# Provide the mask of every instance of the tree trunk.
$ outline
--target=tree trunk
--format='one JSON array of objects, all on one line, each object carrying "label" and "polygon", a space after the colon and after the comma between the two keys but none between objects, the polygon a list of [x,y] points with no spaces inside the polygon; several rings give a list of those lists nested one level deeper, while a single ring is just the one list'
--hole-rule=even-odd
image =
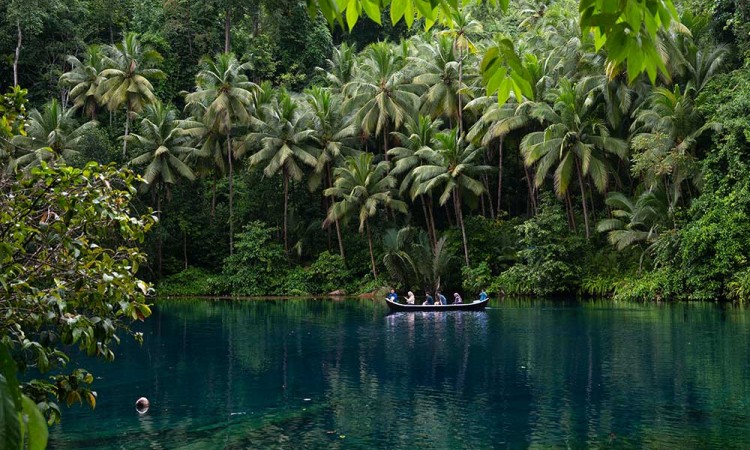
[{"label": "tree trunk", "polygon": [[373,245],[372,241],[371,232],[369,226],[369,219],[366,219],[365,223],[368,239],[370,255],[371,256],[372,272],[375,278],[377,278],[377,274],[375,261],[373,249]]},{"label": "tree trunk", "polygon": [[588,217],[588,209],[586,200],[585,191],[581,169],[579,161],[576,158],[576,166],[581,194],[582,198],[581,200],[583,208],[584,222],[585,225],[586,239],[590,239],[590,233]]},{"label": "tree trunk", "polygon": [[13,74],[14,86],[19,86],[18,79],[18,65],[22,43],[23,37],[20,23],[20,19],[16,19],[17,35],[17,43],[14,56],[13,65]]},{"label": "tree trunk", "polygon": [[570,223],[574,232],[576,232],[577,228],[575,219],[575,215],[569,193],[566,193],[566,201],[567,209],[569,210],[570,218]]},{"label": "tree trunk", "polygon": [[123,142],[123,157],[126,158],[127,154],[127,140],[129,135],[130,115],[130,111],[129,104],[126,100],[126,111],[125,132]]},{"label": "tree trunk", "polygon": [[[335,225],[337,234],[337,238],[341,257],[345,260],[345,254],[343,242],[340,227],[339,219],[337,217],[335,220]],[[328,187],[333,187],[333,179],[330,161],[327,165]],[[333,205],[333,199],[330,204]]]},{"label": "tree trunk", "polygon": [[187,231],[183,229],[183,247],[184,265],[184,269],[187,270],[188,268],[187,246]]},{"label": "tree trunk", "polygon": [[233,254],[233,231],[234,227],[233,206],[233,161],[231,147],[231,129],[227,136],[227,153],[228,157],[229,177],[229,234],[230,256]]},{"label": "tree trunk", "polygon": [[224,32],[225,36],[225,50],[224,48],[225,53],[229,53],[231,49],[231,3],[227,0],[227,7],[225,15],[225,28]]},{"label": "tree trunk", "polygon": [[216,187],[217,183],[216,176],[214,173],[213,177],[212,188],[212,189],[211,211],[210,212],[210,222],[212,225],[215,218],[216,194]]},{"label": "tree trunk", "polygon": [[462,100],[460,92],[462,84],[463,74],[463,50],[459,49],[458,86],[457,94],[458,108],[457,114],[458,128],[458,138],[460,138],[463,132],[463,127]]},{"label": "tree trunk", "polygon": [[457,215],[462,234],[463,243],[466,266],[468,267],[470,266],[468,249],[468,245],[464,223],[461,205],[461,200],[457,188],[454,192]]},{"label": "tree trunk", "polygon": [[284,202],[283,233],[284,251],[288,254],[288,233],[287,235],[288,219],[287,217],[288,213],[288,173],[285,165],[283,169],[283,180],[284,198]]},{"label": "tree trunk", "polygon": [[502,191],[503,169],[503,139],[502,135],[499,140],[498,153],[499,151],[498,160],[498,179],[497,202],[497,207],[496,209],[498,217],[500,216],[501,206]]},{"label": "tree trunk", "polygon": [[159,226],[157,230],[157,262],[158,266],[157,271],[159,279],[161,279],[163,274],[163,238],[162,236],[163,226],[161,222],[161,193],[158,185],[155,187],[156,199],[157,219]]},{"label": "tree trunk", "polygon": [[536,215],[537,211],[536,203],[534,193],[533,183],[532,183],[528,169],[524,163],[524,169],[526,177],[528,193],[533,215]]},{"label": "tree trunk", "polygon": [[435,235],[434,230],[430,221],[430,218],[427,210],[425,198],[426,197],[424,194],[420,196],[420,202],[422,205],[423,212],[425,217],[426,224],[428,229],[428,234],[432,248],[434,249],[436,245],[436,239]]},{"label": "tree trunk", "polygon": [[388,127],[387,122],[384,126],[384,139],[383,137],[384,145],[384,153],[385,161],[389,163],[388,148]]}]

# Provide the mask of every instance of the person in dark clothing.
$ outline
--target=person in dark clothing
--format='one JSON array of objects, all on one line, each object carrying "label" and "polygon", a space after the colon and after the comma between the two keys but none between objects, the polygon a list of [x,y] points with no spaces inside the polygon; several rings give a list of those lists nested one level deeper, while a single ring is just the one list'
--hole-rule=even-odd
[{"label": "person in dark clothing", "polygon": [[425,303],[424,301],[423,305],[434,305],[435,303],[434,298],[428,293],[430,292],[425,292]]},{"label": "person in dark clothing", "polygon": [[387,296],[387,298],[393,302],[397,302],[398,298],[398,296],[393,288],[390,292]]},{"label": "person in dark clothing", "polygon": [[438,299],[441,305],[447,305],[447,300],[445,296],[441,294],[438,290],[437,295]]}]

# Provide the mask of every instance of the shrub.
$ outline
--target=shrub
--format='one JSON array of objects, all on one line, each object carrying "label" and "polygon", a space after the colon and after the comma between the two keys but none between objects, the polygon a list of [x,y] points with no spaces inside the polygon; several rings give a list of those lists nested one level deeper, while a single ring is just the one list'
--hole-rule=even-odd
[{"label": "shrub", "polygon": [[157,287],[157,294],[161,296],[201,296],[214,294],[216,280],[214,275],[204,269],[193,267],[189,268],[168,277],[160,281]]}]

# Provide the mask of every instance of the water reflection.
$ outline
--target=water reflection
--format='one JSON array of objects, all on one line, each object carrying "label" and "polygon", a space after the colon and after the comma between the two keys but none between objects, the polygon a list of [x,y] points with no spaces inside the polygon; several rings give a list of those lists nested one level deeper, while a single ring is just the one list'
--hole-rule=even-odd
[{"label": "water reflection", "polygon": [[[79,409],[65,411],[63,424],[52,429],[53,448],[393,448],[588,447],[750,447],[747,407],[750,403],[749,312],[707,304],[653,305],[503,300],[484,312],[426,312],[389,314],[380,302],[353,299],[345,301],[309,300],[218,301],[188,300],[161,302],[143,328],[147,340],[143,347],[124,343],[114,365],[83,362],[98,375],[99,407],[95,412]],[[133,401],[143,394],[151,400],[151,410],[140,418],[132,409]]]}]

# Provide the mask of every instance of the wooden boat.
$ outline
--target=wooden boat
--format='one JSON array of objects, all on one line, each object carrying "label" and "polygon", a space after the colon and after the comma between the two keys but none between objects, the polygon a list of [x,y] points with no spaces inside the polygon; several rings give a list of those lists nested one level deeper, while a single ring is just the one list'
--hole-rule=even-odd
[{"label": "wooden boat", "polygon": [[442,305],[440,304],[430,305],[414,304],[414,305],[398,303],[392,301],[387,298],[385,300],[389,308],[393,311],[478,311],[483,310],[487,305],[490,299],[482,300],[476,300],[471,303],[466,303]]}]

